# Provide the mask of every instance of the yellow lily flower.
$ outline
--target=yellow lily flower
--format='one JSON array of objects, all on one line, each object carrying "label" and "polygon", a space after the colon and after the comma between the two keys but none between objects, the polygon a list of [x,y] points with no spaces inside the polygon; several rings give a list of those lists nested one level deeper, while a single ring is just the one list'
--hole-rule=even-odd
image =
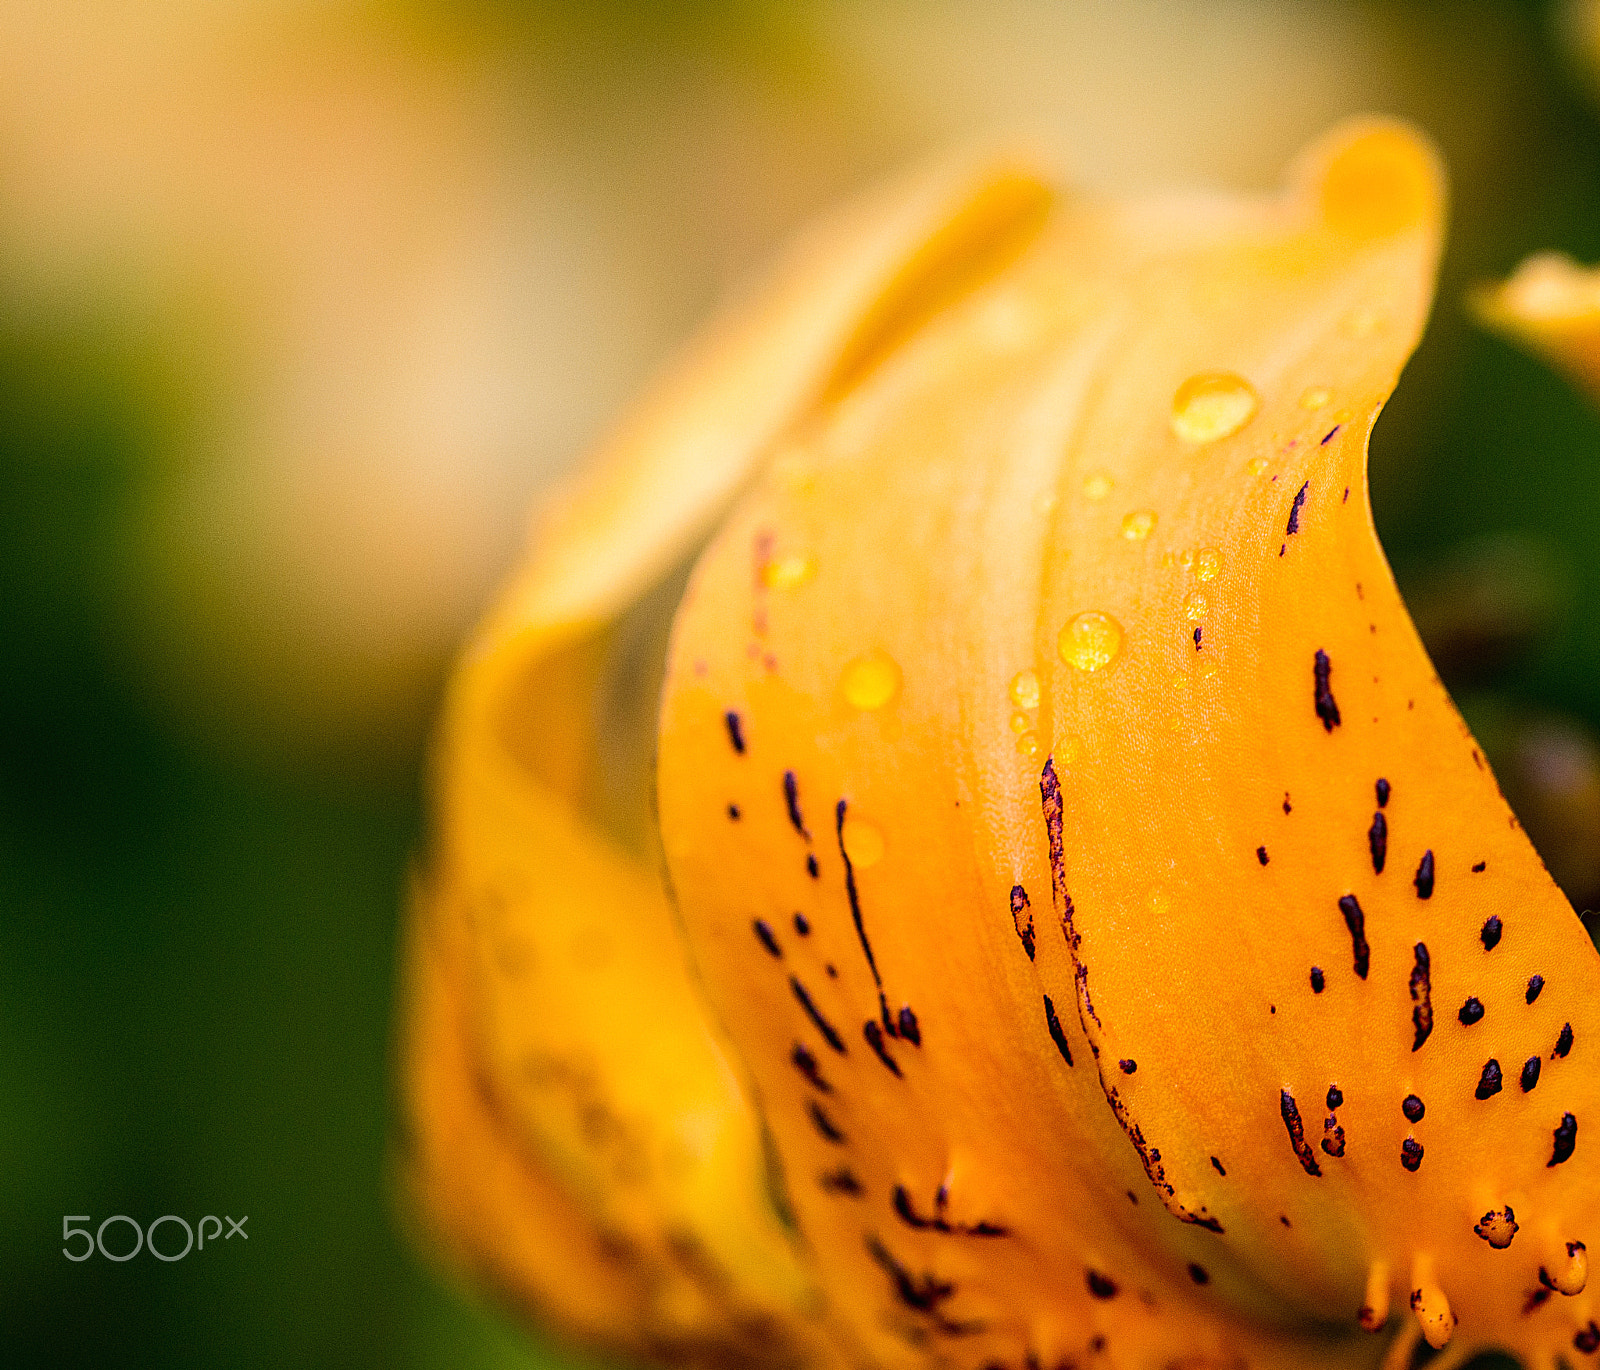
[{"label": "yellow lily flower", "polygon": [[1581,1065],[1599,989],[1594,948],[1519,829],[1417,640],[1377,542],[1366,499],[1366,438],[1425,322],[1445,196],[1433,152],[1409,127],[1370,119],[1339,126],[1302,155],[1277,195],[1102,201],[1061,193],[1024,157],[971,158],[892,188],[817,229],[671,372],[539,526],[527,561],[472,644],[452,686],[437,754],[435,841],[417,897],[406,1063],[412,1193],[449,1253],[556,1326],[611,1349],[660,1360],[922,1366],[1402,1365],[1424,1337],[1448,1365],[1495,1346],[1542,1365],[1600,1349],[1584,1276],[1600,1173],[1579,1133],[1600,1085]]}]

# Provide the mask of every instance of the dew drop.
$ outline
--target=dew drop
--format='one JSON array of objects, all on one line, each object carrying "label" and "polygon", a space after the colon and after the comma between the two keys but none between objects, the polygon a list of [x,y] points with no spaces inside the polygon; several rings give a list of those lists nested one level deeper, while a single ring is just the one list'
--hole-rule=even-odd
[{"label": "dew drop", "polygon": [[1128,513],[1122,520],[1121,529],[1122,537],[1130,541],[1142,541],[1147,538],[1156,525],[1157,515],[1151,510],[1139,510]]},{"label": "dew drop", "polygon": [[1019,734],[1029,731],[1032,725],[1032,721],[1027,714],[1021,711],[1017,711],[1011,716],[1010,725],[1013,732]]},{"label": "dew drop", "polygon": [[762,581],[765,586],[772,589],[792,589],[804,584],[812,578],[816,570],[816,561],[813,556],[796,554],[770,560],[762,568]]},{"label": "dew drop", "polygon": [[1247,465],[1247,472],[1252,475],[1261,475],[1267,470],[1269,463],[1265,457],[1258,456],[1251,459]]},{"label": "dew drop", "polygon": [[853,814],[847,814],[841,832],[841,841],[846,855],[855,869],[866,869],[878,863],[885,853],[885,840],[879,829],[870,822]]},{"label": "dew drop", "polygon": [[1040,687],[1037,675],[1031,668],[1017,672],[1010,682],[1009,691],[1011,700],[1020,709],[1029,710],[1038,709],[1040,702]]},{"label": "dew drop", "polygon": [[1198,581],[1207,582],[1215,578],[1220,569],[1220,553],[1214,548],[1203,548],[1196,553],[1193,566],[1193,572]]},{"label": "dew drop", "polygon": [[1029,731],[1024,731],[1017,736],[1016,747],[1018,753],[1025,757],[1032,758],[1038,755],[1040,748],[1036,733]]},{"label": "dew drop", "polygon": [[1203,593],[1195,591],[1188,596],[1184,603],[1184,613],[1186,618],[1192,622],[1201,620],[1206,616],[1209,610],[1208,601]]},{"label": "dew drop", "polygon": [[1331,393],[1326,387],[1309,387],[1301,394],[1299,402],[1302,407],[1308,410],[1316,410],[1325,406],[1331,398]]},{"label": "dew drop", "polygon": [[1151,912],[1158,917],[1166,915],[1171,909],[1171,898],[1165,891],[1157,889],[1152,891],[1148,897],[1148,905]]},{"label": "dew drop", "polygon": [[902,680],[900,668],[893,658],[882,652],[874,651],[854,659],[847,664],[843,672],[842,687],[845,698],[854,707],[863,711],[880,709],[892,701],[899,692]]},{"label": "dew drop", "polygon": [[1108,473],[1099,471],[1090,474],[1085,478],[1082,488],[1084,496],[1093,502],[1105,499],[1114,488],[1114,481]]},{"label": "dew drop", "polygon": [[1215,664],[1209,663],[1201,667],[1199,674],[1201,679],[1206,680],[1214,680],[1218,673],[1218,669]]},{"label": "dew drop", "polygon": [[1201,373],[1188,379],[1180,386],[1174,396],[1170,422],[1173,430],[1183,441],[1200,444],[1217,441],[1238,431],[1253,417],[1259,405],[1258,397],[1249,383],[1234,373]]},{"label": "dew drop", "polygon": [[1061,740],[1054,751],[1055,758],[1064,766],[1069,766],[1077,762],[1082,754],[1082,743],[1080,738],[1075,735],[1069,735]]},{"label": "dew drop", "polygon": [[1122,647],[1123,631],[1115,619],[1099,611],[1087,611],[1077,615],[1064,626],[1058,636],[1058,651],[1064,663],[1086,672],[1093,672],[1111,664]]}]

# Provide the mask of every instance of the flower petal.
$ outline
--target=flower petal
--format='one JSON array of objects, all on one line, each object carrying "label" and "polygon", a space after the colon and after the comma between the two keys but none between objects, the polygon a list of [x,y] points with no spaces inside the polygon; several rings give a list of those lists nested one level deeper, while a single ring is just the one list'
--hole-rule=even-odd
[{"label": "flower petal", "polygon": [[1507,281],[1478,289],[1471,298],[1474,311],[1481,323],[1526,348],[1561,370],[1595,396],[1600,396],[1600,269],[1581,267],[1563,254],[1545,251],[1526,258]]},{"label": "flower petal", "polygon": [[[1488,1057],[1512,1064],[1599,1027],[1600,978],[1588,939],[1518,829],[1416,638],[1376,539],[1366,498],[1366,437],[1422,327],[1435,267],[1444,190],[1430,149],[1404,125],[1358,120],[1308,150],[1278,197],[1062,204],[1024,257],[991,285],[938,317],[814,427],[801,457],[746,499],[699,563],[676,623],[661,725],[659,800],[670,877],[713,1004],[747,1059],[828,1294],[879,1363],[907,1364],[947,1347],[969,1364],[1075,1358],[1106,1344],[1125,1362],[1370,1363],[1381,1349],[1360,1331],[1413,1302],[1427,1336],[1551,1355],[1573,1335],[1570,1320],[1521,1316],[1542,1260],[1595,1216],[1591,1188],[1565,1159],[1600,1082],[1569,1069],[1485,1102],[1474,1095]],[[1522,1224],[1536,1211],[1544,1234],[1491,1250],[1473,1226],[1512,1201]],[[812,574],[781,588],[750,574],[751,560],[801,559]],[[800,920],[776,957],[751,930]],[[721,729],[730,710],[743,721],[745,749],[735,755]],[[858,1184],[845,1195],[830,1180],[846,1166]]]},{"label": "flower petal", "polygon": [[452,685],[439,745],[435,842],[417,904],[407,1065],[412,1138],[409,1173],[417,1200],[456,1257],[486,1269],[495,1283],[584,1335],[658,1359],[827,1360],[814,1327],[821,1308],[793,1235],[772,1199],[760,1124],[744,1083],[712,1026],[658,878],[648,796],[656,696],[648,662],[661,659],[672,572],[778,441],[828,395],[842,393],[930,304],[1000,268],[1041,220],[1049,192],[1018,158],[966,158],[855,207],[802,242],[767,283],[697,346],[603,451],[595,472],[548,511],[530,559],[473,643]]}]

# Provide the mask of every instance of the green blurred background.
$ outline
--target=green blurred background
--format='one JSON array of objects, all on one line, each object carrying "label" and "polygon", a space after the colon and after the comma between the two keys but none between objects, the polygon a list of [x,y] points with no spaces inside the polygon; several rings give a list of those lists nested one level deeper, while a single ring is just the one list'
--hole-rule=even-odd
[{"label": "green blurred background", "polygon": [[[1600,414],[1548,370],[1470,324],[1464,292],[1542,247],[1600,260],[1600,119],[1584,61],[1549,4],[1480,0],[1436,4],[979,2],[598,4],[153,3],[135,7],[46,0],[0,10],[0,1248],[0,1362],[13,1366],[506,1366],[556,1358],[433,1276],[402,1237],[388,1169],[396,935],[408,863],[419,843],[427,724],[452,648],[515,553],[526,508],[718,295],[804,217],[901,160],[995,126],[1031,126],[1085,183],[1119,189],[1177,181],[1267,186],[1297,146],[1341,114],[1370,107],[1414,117],[1437,137],[1454,176],[1452,232],[1434,322],[1374,440],[1374,498],[1383,539],[1447,675],[1578,908],[1600,901]],[[62,1216],[248,1215],[248,1233],[174,1262],[63,1258]]]}]

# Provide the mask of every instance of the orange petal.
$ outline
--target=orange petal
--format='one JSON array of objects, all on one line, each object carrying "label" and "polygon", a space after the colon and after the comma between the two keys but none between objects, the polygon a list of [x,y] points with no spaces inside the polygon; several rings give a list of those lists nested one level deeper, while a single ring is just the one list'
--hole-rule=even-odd
[{"label": "orange petal", "polygon": [[[1377,543],[1366,498],[1366,437],[1422,327],[1435,267],[1444,190],[1431,150],[1405,126],[1367,120],[1341,126],[1305,154],[1281,195],[1061,205],[1014,267],[927,325],[815,423],[795,460],[804,481],[769,479],[729,519],[697,567],[676,622],[661,724],[658,795],[670,875],[712,1002],[750,1065],[824,1289],[877,1363],[1079,1361],[1105,1346],[1123,1363],[1374,1364],[1385,1345],[1359,1328],[1362,1307],[1407,1306],[1410,1288],[1370,1289],[1368,1272],[1426,1270],[1430,1338],[1456,1317],[1451,1355],[1498,1345],[1547,1361],[1572,1341],[1573,1314],[1523,1315],[1553,1238],[1581,1241],[1597,1211],[1592,1152],[1574,1135],[1600,1090],[1571,1045],[1600,1030],[1600,976],[1589,939],[1523,837],[1421,648]],[[772,544],[805,549],[815,574],[782,594],[751,579],[751,558]],[[850,687],[851,662],[893,661],[899,688],[869,708]],[[851,824],[871,829],[874,862],[856,860]],[[1156,515],[1144,538],[1122,534],[1133,511]],[[1512,1222],[1549,1235],[1495,1246]],[[742,752],[723,733],[727,711],[742,719]],[[1502,1087],[1478,1098],[1491,1058]]]},{"label": "orange petal", "polygon": [[1600,268],[1583,268],[1562,254],[1547,252],[1529,256],[1505,282],[1476,290],[1471,298],[1474,311],[1481,323],[1526,348],[1561,370],[1596,397],[1600,397]]},{"label": "orange petal", "polygon": [[[822,1304],[791,1227],[773,1197],[760,1122],[746,1084],[709,1018],[659,881],[649,788],[656,694],[675,571],[773,447],[828,395],[867,371],[924,310],[999,269],[1041,219],[1049,191],[1018,159],[969,157],[855,206],[802,241],[770,279],[688,353],[601,454],[593,473],[546,516],[531,557],[472,644],[452,686],[439,743],[434,841],[418,901],[407,1069],[412,1194],[451,1255],[571,1330],[620,1349],[674,1360],[827,1360],[834,1352],[817,1340]],[[804,560],[770,567],[776,585],[804,583]]]}]

